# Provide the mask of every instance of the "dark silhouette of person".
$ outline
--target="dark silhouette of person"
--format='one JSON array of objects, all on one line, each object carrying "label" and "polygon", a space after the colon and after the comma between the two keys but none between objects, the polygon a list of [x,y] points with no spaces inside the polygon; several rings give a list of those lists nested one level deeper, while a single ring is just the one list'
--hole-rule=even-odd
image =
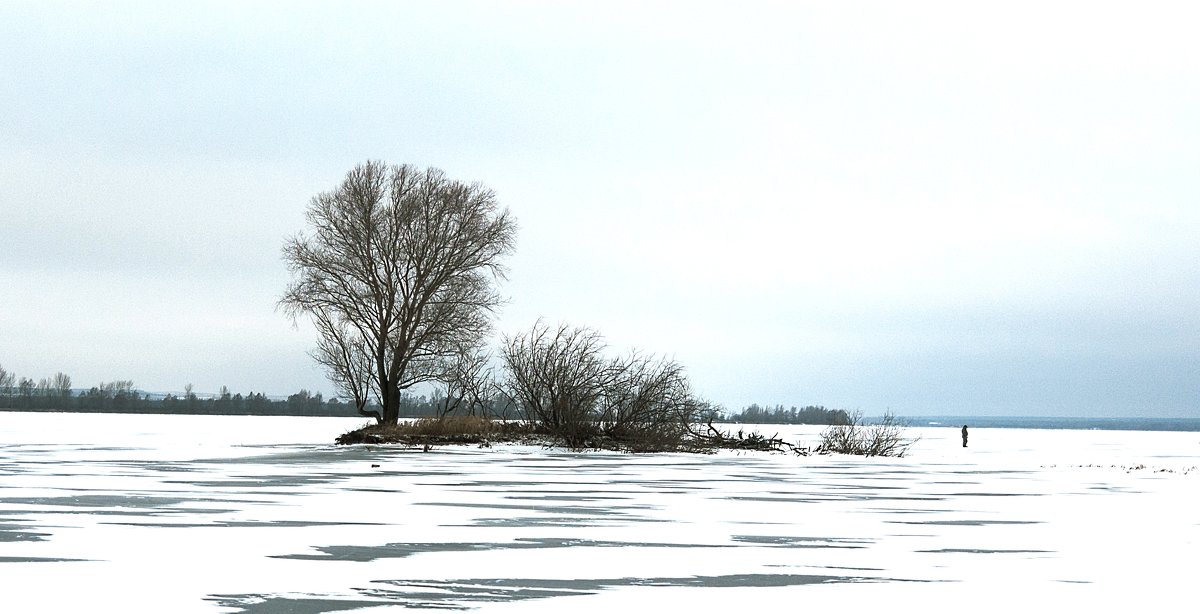
[{"label": "dark silhouette of person", "polygon": [[968,444],[968,426],[963,424],[962,431],[962,437],[963,447],[966,448]]}]

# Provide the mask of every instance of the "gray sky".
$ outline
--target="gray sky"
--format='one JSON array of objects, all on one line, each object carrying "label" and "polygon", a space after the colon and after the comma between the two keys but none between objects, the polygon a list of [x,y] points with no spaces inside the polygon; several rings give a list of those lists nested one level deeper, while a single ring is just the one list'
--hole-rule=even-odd
[{"label": "gray sky", "polygon": [[306,353],[316,337],[274,310],[288,276],[279,254],[284,238],[303,229],[306,202],[366,158],[438,166],[454,178],[484,182],[513,211],[521,227],[497,332],[515,333],[541,318],[598,328],[618,352],[634,347],[687,364],[698,393],[734,409],[750,403],[821,404],[879,414],[1200,415],[1200,41],[1194,4],[1005,2],[590,3],[131,3],[4,2],[0,15],[0,365],[34,379],[65,371],[79,387],[124,378],[147,390],[258,391],[334,390]]}]

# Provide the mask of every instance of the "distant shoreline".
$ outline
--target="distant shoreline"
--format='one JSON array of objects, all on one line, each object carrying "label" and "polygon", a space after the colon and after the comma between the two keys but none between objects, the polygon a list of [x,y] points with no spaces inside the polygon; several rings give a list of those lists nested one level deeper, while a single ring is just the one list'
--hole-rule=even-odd
[{"label": "distant shoreline", "polygon": [[278,407],[279,411],[259,411],[244,409],[240,409],[205,411],[181,411],[156,407],[88,409],[26,408],[10,408],[0,407],[0,413],[109,414],[128,415],[132,414],[143,415],[178,415],[201,416],[208,415],[231,416],[268,416],[291,417],[337,417],[370,419],[358,414],[352,407],[343,412],[323,410],[309,410]]},{"label": "distant shoreline", "polygon": [[[1092,417],[1002,416],[896,416],[906,426],[914,428],[960,428],[964,424],[974,428],[1141,431],[1170,432],[1200,432],[1200,418]],[[0,413],[63,413],[96,414],[181,415],[262,416],[297,417],[329,417],[371,419],[360,415],[350,409],[346,412],[287,410],[282,407],[276,408],[283,411],[223,411],[193,412],[146,408],[87,410],[74,409],[70,410],[39,408],[33,409],[0,407]],[[782,424],[755,424],[759,426],[786,426]],[[423,416],[402,416],[402,418],[415,418]],[[869,423],[875,418],[869,417],[864,420]],[[740,424],[733,422],[722,422],[722,424]]]},{"label": "distant shoreline", "polygon": [[948,427],[960,428],[963,424],[973,428],[1010,428],[1033,429],[1087,430],[1152,431],[1200,432],[1200,418],[1100,417],[1003,416],[898,416],[907,426],[925,428]]}]

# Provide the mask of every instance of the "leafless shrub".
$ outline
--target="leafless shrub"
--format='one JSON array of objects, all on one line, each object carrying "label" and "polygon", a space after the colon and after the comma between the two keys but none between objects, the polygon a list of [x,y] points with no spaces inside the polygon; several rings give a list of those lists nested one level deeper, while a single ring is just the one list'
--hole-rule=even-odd
[{"label": "leafless shrub", "polygon": [[675,361],[640,355],[635,352],[624,358],[611,361],[608,366],[610,373],[604,393],[599,425],[601,432],[609,438],[625,442],[635,451],[654,451],[680,448],[689,437],[692,423],[696,421],[702,405],[691,392],[689,382],[682,366]]},{"label": "leafless shrub", "polygon": [[634,451],[653,451],[685,448],[692,443],[689,438],[691,425],[705,405],[694,397],[683,369],[678,363],[633,353],[624,358],[606,359],[603,354],[607,346],[598,332],[587,328],[573,328],[563,324],[553,329],[540,320],[530,331],[507,339],[502,356],[506,374],[504,390],[534,420],[571,447],[611,447]]},{"label": "leafless shrub", "polygon": [[508,395],[524,409],[527,417],[543,425],[552,433],[562,438],[568,446],[583,447],[586,440],[597,433],[597,411],[611,376],[602,354],[606,346],[598,332],[587,328],[571,328],[563,323],[554,329],[539,320],[530,331],[507,339],[502,356],[507,375],[505,387]]},{"label": "leafless shrub", "polygon": [[904,437],[904,424],[890,413],[886,413],[878,423],[868,424],[863,421],[861,410],[849,413],[849,424],[831,426],[821,433],[817,452],[826,452],[870,456],[902,457],[917,440]]}]

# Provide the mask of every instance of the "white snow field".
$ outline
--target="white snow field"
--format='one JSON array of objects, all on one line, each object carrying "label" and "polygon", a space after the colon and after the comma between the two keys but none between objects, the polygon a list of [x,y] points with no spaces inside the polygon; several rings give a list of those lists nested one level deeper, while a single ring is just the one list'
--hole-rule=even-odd
[{"label": "white snow field", "polygon": [[[1195,611],[1200,557],[1200,433],[991,429],[972,429],[969,449],[962,448],[958,426],[908,429],[921,439],[903,459],[749,453],[634,455],[521,447],[409,449],[329,445],[335,436],[363,423],[359,419],[0,413],[0,612],[278,612],[472,610],[491,612],[982,612]],[[762,432],[811,443],[822,428],[764,426]]]}]

